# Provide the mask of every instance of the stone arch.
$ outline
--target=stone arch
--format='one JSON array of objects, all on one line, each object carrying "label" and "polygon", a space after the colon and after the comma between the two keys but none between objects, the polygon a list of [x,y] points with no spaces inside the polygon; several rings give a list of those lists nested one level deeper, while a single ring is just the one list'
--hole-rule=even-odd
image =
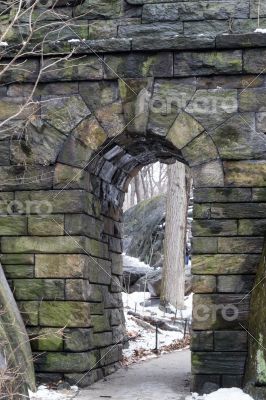
[{"label": "stone arch", "polygon": [[[265,36],[259,33],[199,36],[197,30],[214,29],[217,16],[222,18],[221,30],[229,31],[227,18],[237,14],[239,27],[244,22],[257,23],[253,1],[251,20],[247,0],[243,9],[238,3],[218,2],[208,11],[208,4],[200,5],[196,12],[211,19],[188,24],[182,20],[180,29],[196,29],[195,36],[177,35],[160,39],[150,36],[150,23],[158,13],[159,18],[172,18],[172,8],[164,4],[145,4],[144,0],[130,0],[124,9],[128,12],[142,12],[144,25],[136,28],[148,31],[148,37],[128,38],[135,26],[117,27],[122,1],[114,0],[115,9],[106,1],[97,4],[98,28],[102,35],[106,17],[113,31],[124,32],[126,37],[88,42],[102,57],[96,57],[86,45],[77,46],[71,59],[59,61],[60,73],[49,67],[43,75],[34,101],[42,100],[36,110],[32,104],[15,123],[11,121],[7,130],[1,130],[1,204],[3,208],[0,227],[2,262],[31,336],[49,331],[49,339],[32,341],[34,352],[43,354],[36,360],[36,369],[40,377],[60,378],[64,375],[68,380],[86,385],[113,371],[121,355],[122,327],[121,299],[119,293],[120,260],[120,207],[128,180],[142,165],[159,159],[168,162],[177,159],[190,165],[194,175],[195,190],[193,261],[195,304],[205,308],[195,309],[192,337],[194,390],[201,391],[207,382],[217,386],[241,385],[246,354],[246,335],[242,327],[248,316],[248,293],[251,289],[265,230],[266,167],[265,158],[265,75],[262,71],[265,58]],[[19,110],[39,71],[40,59],[25,59],[25,73],[10,70],[6,82],[19,80],[19,84],[4,82],[0,116],[1,120]],[[46,66],[50,59],[70,51],[72,44],[62,42],[49,45],[43,61]],[[238,309],[238,319],[224,319],[221,306],[232,305]],[[182,18],[192,11],[189,1],[186,8],[180,7]],[[73,11],[81,17],[88,2]],[[55,333],[65,326],[65,339]],[[201,319],[206,307],[211,313]],[[27,119],[26,129],[23,123]]]}]

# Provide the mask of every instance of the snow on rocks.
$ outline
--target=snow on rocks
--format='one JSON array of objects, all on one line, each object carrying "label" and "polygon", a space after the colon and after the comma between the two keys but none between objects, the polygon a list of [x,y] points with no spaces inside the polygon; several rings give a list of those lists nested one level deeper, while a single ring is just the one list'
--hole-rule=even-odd
[{"label": "snow on rocks", "polygon": [[33,393],[34,392],[29,391],[29,394],[30,400],[67,400],[75,398],[78,393],[78,387],[74,386],[71,387],[70,390],[62,389],[64,390],[56,390],[48,389],[45,385],[41,385],[40,387],[39,385],[37,392]]},{"label": "snow on rocks", "polygon": [[219,390],[207,395],[199,396],[199,395],[195,393],[190,396],[186,397],[186,400],[254,400],[249,395],[244,393],[241,389],[237,388],[231,388],[229,389],[219,389]]}]

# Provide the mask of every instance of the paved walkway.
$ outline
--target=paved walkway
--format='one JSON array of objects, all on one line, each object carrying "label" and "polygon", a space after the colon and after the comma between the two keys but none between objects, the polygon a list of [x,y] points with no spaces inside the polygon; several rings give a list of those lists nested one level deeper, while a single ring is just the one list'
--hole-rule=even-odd
[{"label": "paved walkway", "polygon": [[87,389],[80,392],[76,399],[81,400],[99,400],[103,399],[122,400],[184,400],[189,393],[190,357],[190,350],[185,350],[164,355],[158,358],[140,363],[121,370],[101,381],[96,383]]}]

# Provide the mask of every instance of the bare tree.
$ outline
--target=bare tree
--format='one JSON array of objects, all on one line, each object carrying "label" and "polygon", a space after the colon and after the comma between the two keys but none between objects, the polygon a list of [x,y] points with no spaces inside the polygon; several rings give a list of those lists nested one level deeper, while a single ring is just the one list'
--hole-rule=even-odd
[{"label": "bare tree", "polygon": [[165,237],[164,246],[164,259],[163,276],[161,294],[161,302],[162,306],[166,306],[169,303],[177,309],[182,309],[184,306],[184,281],[185,259],[186,233],[186,226],[188,202],[186,179],[186,166],[178,162],[168,166],[168,189],[167,194],[166,217]]}]

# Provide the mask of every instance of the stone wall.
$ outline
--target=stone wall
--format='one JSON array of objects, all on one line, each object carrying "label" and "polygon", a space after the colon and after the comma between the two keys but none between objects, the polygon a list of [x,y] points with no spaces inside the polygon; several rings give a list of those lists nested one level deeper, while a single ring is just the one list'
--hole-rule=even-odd
[{"label": "stone wall", "polygon": [[[145,165],[159,160],[168,163],[177,160],[190,165],[194,180],[193,268],[194,278],[194,312],[192,350],[193,390],[204,391],[207,384],[215,386],[241,386],[246,356],[247,335],[244,330],[249,308],[249,297],[262,247],[266,217],[265,107],[266,91],[266,58],[265,33],[213,35],[232,19],[249,31],[256,25],[256,2],[208,2],[189,2],[92,1],[81,4],[60,1],[59,12],[69,18],[73,13],[86,24],[85,32],[91,40],[79,42],[66,40],[76,38],[75,33],[49,41],[45,47],[43,61],[38,54],[38,49],[23,59],[23,68],[18,64],[13,65],[2,78],[0,106],[0,156],[1,220],[0,227],[2,262],[31,337],[48,332],[50,337],[33,340],[32,348],[37,355],[36,370],[40,378],[58,379],[63,376],[72,383],[86,385],[113,371],[120,359],[124,332],[121,293],[121,226],[123,197],[130,179]],[[26,102],[40,70],[40,80],[31,102]],[[205,36],[197,33],[206,26],[214,30]],[[92,16],[83,16],[89,5],[93,6]],[[12,55],[13,48],[6,47],[3,56]],[[263,4],[261,25],[266,11]],[[16,26],[12,37],[17,41]],[[196,30],[187,36],[186,29]],[[71,59],[67,56],[71,48],[73,52]],[[2,122],[15,114],[15,118]]]}]

